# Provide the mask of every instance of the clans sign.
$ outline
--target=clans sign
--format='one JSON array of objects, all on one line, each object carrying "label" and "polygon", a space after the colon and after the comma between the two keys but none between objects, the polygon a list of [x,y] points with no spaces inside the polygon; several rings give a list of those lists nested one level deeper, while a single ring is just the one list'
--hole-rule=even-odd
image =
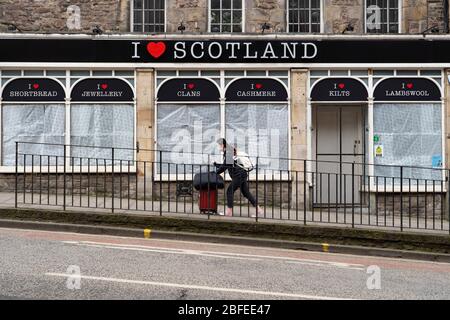
[{"label": "clans sign", "polygon": [[220,95],[218,88],[212,81],[202,78],[175,78],[164,82],[158,90],[157,98],[158,102],[198,102],[219,101]]}]

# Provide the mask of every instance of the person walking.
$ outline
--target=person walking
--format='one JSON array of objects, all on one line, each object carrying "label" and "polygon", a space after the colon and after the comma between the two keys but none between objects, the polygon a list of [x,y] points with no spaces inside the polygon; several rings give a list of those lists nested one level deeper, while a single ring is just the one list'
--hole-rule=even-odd
[{"label": "person walking", "polygon": [[223,164],[218,164],[214,163],[216,167],[216,173],[221,174],[227,171],[232,180],[226,191],[226,209],[225,216],[233,216],[233,210],[234,194],[237,189],[239,189],[244,197],[248,199],[252,206],[256,208],[256,214],[252,214],[251,217],[261,216],[263,215],[263,211],[256,203],[254,196],[250,193],[247,181],[248,175],[247,170],[237,164],[237,149],[228,144],[224,138],[220,138],[217,142],[223,154]]}]

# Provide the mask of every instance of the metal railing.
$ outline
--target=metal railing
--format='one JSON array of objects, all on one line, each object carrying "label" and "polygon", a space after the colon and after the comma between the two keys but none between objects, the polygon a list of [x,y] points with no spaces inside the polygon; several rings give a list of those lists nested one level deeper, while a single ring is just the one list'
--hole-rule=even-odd
[{"label": "metal railing", "polygon": [[[286,221],[304,224],[329,224],[355,227],[386,228],[450,232],[449,221],[450,198],[448,194],[450,187],[449,173],[448,169],[407,166],[390,166],[359,163],[289,159],[289,165],[286,169],[260,165],[261,157],[256,157],[255,169],[246,177],[250,189],[262,211],[262,215],[255,215],[256,210],[239,191],[235,192],[233,217]],[[49,144],[42,145],[52,146],[52,152],[43,152],[24,147],[33,143],[17,142],[14,175],[15,207],[26,207],[42,205],[60,207],[65,210],[70,207],[110,210],[114,212],[138,211],[162,215],[168,213],[201,214],[198,204],[198,193],[193,187],[192,182],[196,173],[214,171],[211,160],[218,155],[204,155],[205,163],[173,163],[164,154],[171,151]],[[226,178],[225,188],[217,191],[218,212],[226,212],[226,191],[231,181]],[[148,160],[135,160],[135,152],[139,153],[139,158]],[[207,212],[208,217],[214,212]]]}]

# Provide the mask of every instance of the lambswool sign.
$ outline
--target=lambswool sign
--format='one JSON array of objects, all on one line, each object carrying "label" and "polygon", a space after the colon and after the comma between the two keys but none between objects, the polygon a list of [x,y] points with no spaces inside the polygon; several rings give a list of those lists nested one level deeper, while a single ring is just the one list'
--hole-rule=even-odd
[{"label": "lambswool sign", "polygon": [[181,40],[153,38],[142,39],[116,39],[111,36],[105,37],[79,38],[67,35],[56,38],[35,37],[31,38],[16,38],[0,39],[0,62],[52,62],[119,63],[286,63],[429,63],[450,63],[450,40],[410,39],[371,39],[367,38],[355,40],[330,38],[305,39],[295,38],[282,40],[278,39],[259,39],[253,40],[251,35],[247,40],[222,39],[214,40]]},{"label": "lambswool sign", "polygon": [[439,87],[432,80],[425,78],[389,78],[378,83],[374,91],[374,100],[377,101],[441,101],[441,93]]}]

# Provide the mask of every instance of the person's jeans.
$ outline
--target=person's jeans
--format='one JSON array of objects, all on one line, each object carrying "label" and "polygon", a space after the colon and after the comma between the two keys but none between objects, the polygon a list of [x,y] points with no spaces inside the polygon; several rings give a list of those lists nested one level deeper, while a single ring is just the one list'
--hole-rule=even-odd
[{"label": "person's jeans", "polygon": [[229,208],[233,208],[234,194],[237,189],[240,189],[244,197],[248,199],[250,203],[254,206],[256,206],[256,201],[253,195],[250,193],[247,181],[247,174],[241,174],[233,177],[232,176],[232,181],[230,185],[228,187],[226,192],[227,194],[227,207]]}]

